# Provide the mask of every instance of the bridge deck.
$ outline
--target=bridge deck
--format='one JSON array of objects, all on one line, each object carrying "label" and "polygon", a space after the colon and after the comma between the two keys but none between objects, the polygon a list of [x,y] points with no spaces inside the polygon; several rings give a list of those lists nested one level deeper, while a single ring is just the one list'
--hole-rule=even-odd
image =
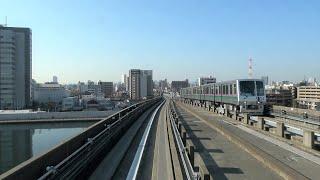
[{"label": "bridge deck", "polygon": [[[298,155],[280,147],[272,143],[248,133],[233,125],[229,118],[210,112],[200,108],[196,108],[182,104],[178,103],[180,112],[181,111],[182,115],[186,117],[186,119],[197,119],[196,117],[190,114],[190,112],[208,123],[216,126],[218,124],[231,132],[237,136],[260,148],[275,158],[291,168],[307,177],[313,179],[317,179],[320,175],[320,171],[319,173],[320,166]],[[223,158],[229,159],[231,160],[222,160],[224,161],[233,162],[243,173],[245,178],[252,177],[251,173],[256,172],[254,173],[259,173],[259,163],[255,166],[245,166],[250,162],[241,156],[231,153],[231,157],[227,156]],[[208,143],[212,142],[215,146],[219,146],[223,147],[231,143],[224,142],[227,144],[219,143],[219,139],[215,138],[220,136],[214,136],[214,133],[211,133],[214,138],[207,141]],[[201,132],[209,128],[202,123],[198,122],[195,127],[202,127],[198,129],[200,133]],[[220,154],[216,153],[213,160],[218,160],[221,156],[223,157],[223,153]],[[224,147],[226,152],[231,151],[228,149],[232,149],[235,147]],[[237,157],[239,162],[243,160],[245,161],[237,165]],[[268,174],[267,179],[271,179],[268,172],[264,174]],[[236,155],[235,159],[231,158]],[[266,177],[262,175],[259,177]],[[230,121],[231,123],[225,123]],[[241,175],[237,177],[238,179]],[[251,169],[255,169],[254,171]],[[184,111],[187,110],[188,112]]]},{"label": "bridge deck", "polygon": [[257,161],[257,160],[248,153],[244,151],[237,146],[231,142],[225,137],[213,129],[209,127],[199,119],[188,112],[180,106],[178,106],[178,112],[182,116],[183,125],[186,129],[187,133],[190,134],[190,137],[196,149],[199,153],[200,158],[202,158],[208,169],[213,178],[220,179],[281,179],[277,175]]}]

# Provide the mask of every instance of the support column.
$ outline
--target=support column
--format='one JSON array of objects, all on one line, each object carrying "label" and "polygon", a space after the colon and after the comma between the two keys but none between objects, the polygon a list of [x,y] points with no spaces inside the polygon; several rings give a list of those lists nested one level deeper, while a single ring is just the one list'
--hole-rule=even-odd
[{"label": "support column", "polygon": [[247,114],[244,114],[243,117],[242,121],[244,124],[248,124],[249,122],[249,118],[251,117]]},{"label": "support column", "polygon": [[309,148],[313,148],[314,146],[314,133],[313,131],[305,130],[304,129],[303,136],[303,145]]},{"label": "support column", "polygon": [[237,120],[237,113],[235,111],[233,115],[232,114],[232,119]]},{"label": "support column", "polygon": [[284,137],[284,123],[282,122],[277,122],[276,132],[278,136],[283,137]]},{"label": "support column", "polygon": [[260,118],[260,116],[258,119],[258,123],[257,124],[259,129],[263,130],[264,129],[264,125],[265,123],[264,118]]},{"label": "support column", "polygon": [[194,170],[194,146],[189,146],[189,159],[192,167]]}]

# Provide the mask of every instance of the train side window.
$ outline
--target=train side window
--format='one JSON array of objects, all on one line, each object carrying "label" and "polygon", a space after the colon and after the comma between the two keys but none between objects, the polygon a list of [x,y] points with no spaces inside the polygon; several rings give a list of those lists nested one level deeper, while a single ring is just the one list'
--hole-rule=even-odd
[{"label": "train side window", "polygon": [[226,85],[226,95],[230,94],[229,93],[229,85]]},{"label": "train side window", "polygon": [[226,93],[226,87],[227,86],[223,85],[223,95],[227,94]]},{"label": "train side window", "polygon": [[237,94],[237,88],[236,84],[232,85],[234,86],[234,94]]},{"label": "train side window", "polygon": [[231,83],[230,85],[230,95],[234,94],[233,93],[233,87]]}]

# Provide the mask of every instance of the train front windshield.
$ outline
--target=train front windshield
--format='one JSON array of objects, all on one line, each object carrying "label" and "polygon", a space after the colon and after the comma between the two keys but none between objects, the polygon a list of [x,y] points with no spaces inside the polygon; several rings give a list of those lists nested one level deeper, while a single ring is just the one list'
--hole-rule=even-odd
[{"label": "train front windshield", "polygon": [[255,82],[253,81],[240,81],[240,96],[255,96]]},{"label": "train front windshield", "polygon": [[[239,82],[240,88],[240,96],[264,96],[264,86],[262,81],[241,81]],[[257,91],[255,91],[255,86],[257,89]]]}]

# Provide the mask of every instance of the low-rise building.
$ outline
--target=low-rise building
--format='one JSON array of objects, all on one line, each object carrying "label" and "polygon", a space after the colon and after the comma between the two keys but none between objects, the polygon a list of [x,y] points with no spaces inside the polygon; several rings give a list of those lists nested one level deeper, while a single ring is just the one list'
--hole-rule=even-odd
[{"label": "low-rise building", "polygon": [[112,101],[103,97],[97,97],[93,95],[84,95],[81,100],[81,103],[84,109],[89,110],[108,110],[113,109],[115,105],[114,104]]},{"label": "low-rise building", "polygon": [[276,89],[266,89],[266,98],[267,104],[272,105],[287,106],[291,107],[293,103],[293,99],[294,99],[292,94],[292,90],[290,89],[283,89],[278,88]]},{"label": "low-rise building", "polygon": [[200,77],[198,80],[198,86],[199,86],[212,83],[216,83],[216,78],[211,76],[207,77]]},{"label": "low-rise building", "polygon": [[79,98],[77,97],[66,97],[68,98],[64,98],[62,101],[62,111],[67,111],[82,110],[82,107],[80,105]]},{"label": "low-rise building", "polygon": [[46,83],[44,84],[37,84],[35,88],[34,89],[34,101],[40,104],[41,103],[53,103],[58,104],[62,102],[63,98],[65,98],[69,96],[69,91],[65,89],[62,85],[54,83]]}]

